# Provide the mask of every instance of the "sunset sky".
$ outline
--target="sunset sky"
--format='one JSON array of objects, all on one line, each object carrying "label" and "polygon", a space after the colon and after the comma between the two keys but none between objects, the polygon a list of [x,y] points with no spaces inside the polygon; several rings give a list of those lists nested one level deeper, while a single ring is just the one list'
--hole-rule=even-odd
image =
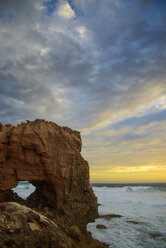
[{"label": "sunset sky", "polygon": [[53,121],[60,125],[68,126],[81,132],[83,144],[82,156],[89,162],[91,182],[166,182],[166,176],[166,0],[50,0],[46,1],[40,0],[0,0],[0,121],[4,124],[8,123],[17,124],[24,120],[44,119]]}]

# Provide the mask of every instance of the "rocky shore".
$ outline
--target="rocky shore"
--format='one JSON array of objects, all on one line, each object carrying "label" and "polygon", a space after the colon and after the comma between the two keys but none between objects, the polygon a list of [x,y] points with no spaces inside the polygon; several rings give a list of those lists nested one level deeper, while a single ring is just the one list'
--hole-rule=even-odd
[{"label": "rocky shore", "polygon": [[[92,238],[91,233],[87,232],[87,224],[93,221],[98,217],[97,200],[89,183],[89,170],[88,163],[81,157],[81,140],[80,133],[67,127],[61,127],[54,123],[41,120],[36,120],[32,122],[28,121],[15,126],[0,124],[0,247],[5,248],[9,247],[14,248],[18,247],[23,248],[38,248],[36,247],[45,248],[82,248],[86,247],[93,248],[105,248],[109,246]],[[25,200],[16,195],[11,189],[17,186],[19,181],[28,181],[36,187],[36,191]]]}]

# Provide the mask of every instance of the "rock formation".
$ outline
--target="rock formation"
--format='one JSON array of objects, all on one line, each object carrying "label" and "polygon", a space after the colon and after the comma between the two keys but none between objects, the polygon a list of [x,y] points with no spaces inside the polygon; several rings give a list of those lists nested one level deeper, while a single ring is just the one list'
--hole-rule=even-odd
[{"label": "rock formation", "polygon": [[0,247],[3,248],[39,248],[88,248],[86,247],[95,248],[93,247],[100,248],[108,247],[96,240],[92,239],[90,233],[82,233],[78,227],[74,226],[70,227],[68,233],[61,228],[53,221],[41,214],[25,206],[13,202],[9,203],[5,202],[0,204]]},{"label": "rock formation", "polygon": [[[54,123],[41,120],[37,120],[32,122],[28,121],[20,124],[16,126],[0,124],[0,212],[2,208],[4,214],[12,207],[9,202],[14,201],[33,208],[25,211],[22,210],[21,205],[16,204],[12,206],[19,215],[23,223],[27,222],[26,214],[31,210],[32,214],[34,210],[47,217],[51,222],[48,221],[51,230],[57,229],[52,227],[53,221],[58,226],[66,239],[66,236],[79,242],[76,247],[84,247],[84,243],[89,242],[88,247],[108,247],[92,239],[91,235],[86,232],[86,226],[88,222],[93,221],[98,216],[97,205],[97,200],[89,184],[89,170],[88,163],[81,157],[81,140],[80,133],[67,127],[61,127]],[[36,191],[29,196],[27,200],[23,200],[14,193],[11,189],[17,186],[19,181],[29,181],[36,187]],[[6,229],[2,229],[4,217],[0,219],[0,234],[5,233]],[[35,228],[34,223],[39,227],[38,232],[41,228],[40,223],[33,222],[30,227]],[[54,247],[74,247],[74,245],[70,246],[64,246],[60,244]],[[54,235],[60,235],[56,230]],[[15,245],[7,247],[20,247]],[[29,247],[39,247],[30,245]],[[49,236],[53,235],[52,231]],[[25,237],[28,235],[24,233]]]}]

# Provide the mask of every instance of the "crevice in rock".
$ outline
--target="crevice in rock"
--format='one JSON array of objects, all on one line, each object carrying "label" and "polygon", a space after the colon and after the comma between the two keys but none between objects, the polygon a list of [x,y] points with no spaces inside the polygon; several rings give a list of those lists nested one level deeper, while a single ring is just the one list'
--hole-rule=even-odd
[{"label": "crevice in rock", "polygon": [[37,132],[37,130],[36,132],[33,125],[33,131],[34,133],[38,138],[45,148],[45,144],[40,136]]}]

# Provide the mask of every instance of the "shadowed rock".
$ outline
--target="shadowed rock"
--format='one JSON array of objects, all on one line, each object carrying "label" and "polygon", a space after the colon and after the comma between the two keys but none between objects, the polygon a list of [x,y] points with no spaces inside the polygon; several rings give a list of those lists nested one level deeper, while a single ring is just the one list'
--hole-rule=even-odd
[{"label": "shadowed rock", "polygon": [[154,231],[150,231],[152,232],[148,232],[148,235],[152,238],[160,237],[163,236],[162,233],[155,231],[157,232]]},{"label": "shadowed rock", "polygon": [[111,219],[114,218],[119,218],[124,217],[122,215],[114,214],[106,214],[104,215],[100,215],[99,218]]},{"label": "shadowed rock", "polygon": [[128,220],[125,222],[137,225],[138,224],[143,224],[143,222],[136,221],[132,220]]},{"label": "shadowed rock", "polygon": [[108,247],[108,246],[98,241],[93,239],[90,233],[82,233],[78,227],[72,226],[70,231],[70,235],[57,224],[41,214],[25,206],[12,202],[7,202],[3,203],[0,203],[0,247],[5,248],[9,247],[12,248],[38,248],[36,247],[45,248],[81,248],[88,248],[86,247],[95,248],[104,248]]},{"label": "shadowed rock", "polygon": [[95,226],[97,227],[95,228],[102,229],[106,229],[106,226],[101,224],[99,224]]},{"label": "shadowed rock", "polygon": [[40,248],[55,247],[61,247],[64,242],[66,243],[66,248],[71,246],[71,241],[58,227],[55,223],[44,216],[33,210],[17,203],[0,203],[0,247],[38,247],[39,241],[40,240]]}]

